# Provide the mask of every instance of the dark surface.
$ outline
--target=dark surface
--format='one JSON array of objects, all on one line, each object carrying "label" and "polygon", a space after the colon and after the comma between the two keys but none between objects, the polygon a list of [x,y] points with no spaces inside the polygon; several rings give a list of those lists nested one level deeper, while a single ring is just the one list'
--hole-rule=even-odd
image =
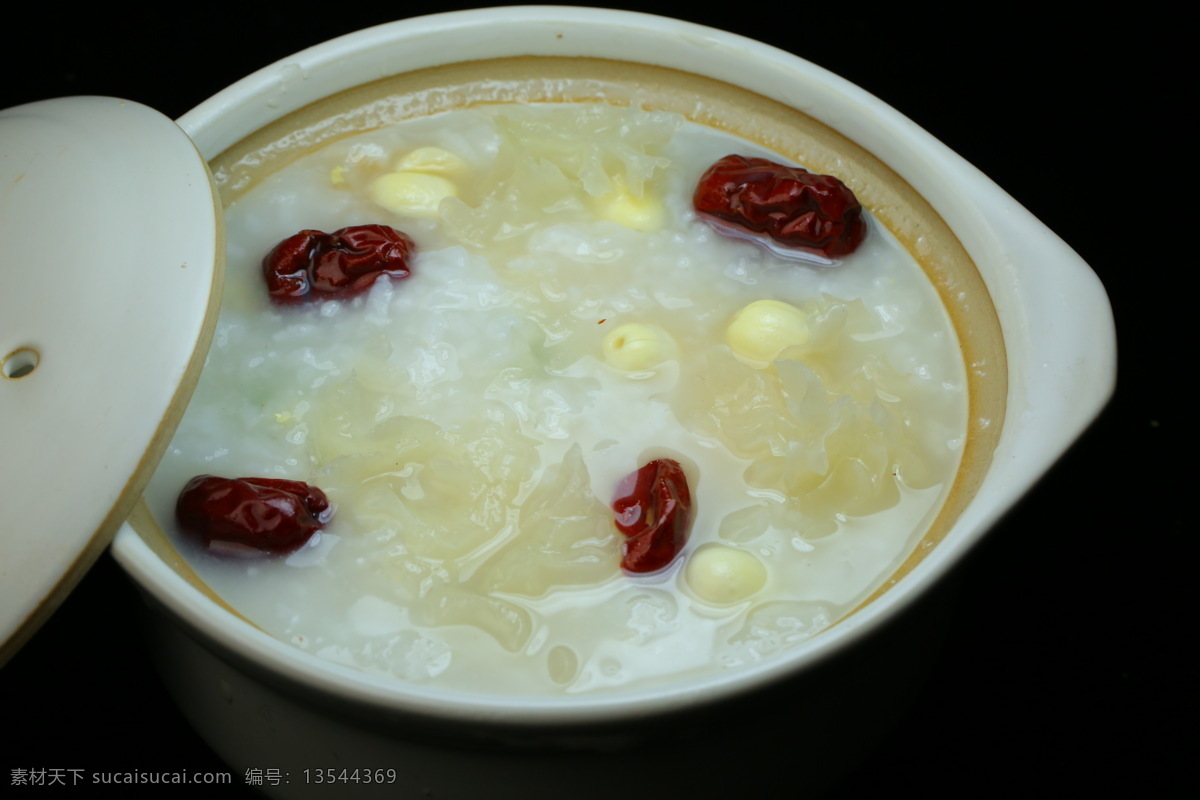
[{"label": "dark surface", "polygon": [[[1122,23],[1080,20],[1051,24],[1004,7],[1001,18],[957,26],[910,9],[825,21],[819,11],[797,13],[803,24],[771,19],[737,19],[658,4],[640,7],[735,31],[797,53],[853,81],[900,110],[981,169],[1069,243],[1099,273],[1113,301],[1120,343],[1121,375],[1116,399],[1084,438],[964,563],[950,631],[910,709],[831,795],[840,800],[896,790],[925,797],[1054,796],[1108,786],[1115,795],[1162,796],[1163,782],[1182,758],[1182,747],[1164,735],[1174,721],[1190,725],[1194,692],[1179,666],[1189,630],[1181,601],[1184,469],[1173,456],[1195,462],[1194,438],[1179,412],[1179,376],[1191,372],[1192,336],[1181,340],[1179,275],[1195,261],[1174,244],[1193,225],[1195,204],[1181,205],[1188,168],[1170,90],[1178,77],[1153,52],[1172,52],[1162,33]],[[121,570],[105,555],[53,619],[0,673],[0,707],[8,742],[0,752],[0,785],[8,787],[13,769],[222,771],[221,763],[180,718],[152,669],[134,622],[139,601]],[[96,8],[76,9],[36,31],[11,29],[0,55],[5,80],[0,107],[69,94],[112,94],[140,101],[175,117],[245,74],[313,43],[394,18],[386,9],[314,17],[224,4],[224,12],[169,26],[161,19],[127,19]],[[26,787],[21,796],[51,792]]]}]

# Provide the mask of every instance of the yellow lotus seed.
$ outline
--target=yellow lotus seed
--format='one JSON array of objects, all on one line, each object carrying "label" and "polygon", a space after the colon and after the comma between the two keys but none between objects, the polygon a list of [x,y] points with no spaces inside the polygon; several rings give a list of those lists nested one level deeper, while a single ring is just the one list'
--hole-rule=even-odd
[{"label": "yellow lotus seed", "polygon": [[794,306],[777,300],[758,300],[744,307],[733,319],[726,331],[726,341],[737,358],[748,365],[760,369],[769,366],[785,348],[805,344],[809,338],[809,331],[804,314]]},{"label": "yellow lotus seed", "polygon": [[603,355],[607,363],[618,369],[626,371],[640,371],[649,369],[674,357],[675,353],[675,343],[669,334],[656,326],[639,323],[629,323],[617,327],[606,336],[602,344]]},{"label": "yellow lotus seed", "polygon": [[638,198],[623,189],[613,194],[606,195],[594,201],[594,211],[600,218],[620,224],[637,231],[653,231],[661,228],[665,218],[665,211],[661,202],[657,199],[648,195]]},{"label": "yellow lotus seed", "polygon": [[396,161],[393,168],[398,172],[411,171],[426,173],[457,174],[464,173],[467,169],[467,163],[454,153],[438,147],[427,146],[415,149]]},{"label": "yellow lotus seed", "polygon": [[686,568],[685,577],[689,586],[701,599],[714,604],[722,605],[736,603],[749,597],[762,589],[766,582],[767,575],[765,567],[755,556],[745,551],[718,545],[699,548],[691,557]]},{"label": "yellow lotus seed", "polygon": [[370,186],[369,194],[372,201],[393,213],[409,216],[436,216],[441,202],[446,197],[457,196],[457,190],[453,183],[439,176],[413,172],[391,172],[376,178]]}]

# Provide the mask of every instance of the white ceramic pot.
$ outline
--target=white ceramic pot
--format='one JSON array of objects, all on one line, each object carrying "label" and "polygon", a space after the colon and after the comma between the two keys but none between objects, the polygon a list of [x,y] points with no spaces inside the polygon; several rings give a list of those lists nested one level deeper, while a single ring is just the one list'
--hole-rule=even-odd
[{"label": "white ceramic pot", "polygon": [[398,765],[401,786],[442,796],[528,796],[600,761],[620,761],[623,773],[589,780],[574,795],[611,797],[628,774],[641,774],[637,792],[662,794],[672,783],[664,764],[694,763],[733,750],[748,757],[777,738],[771,728],[713,742],[710,730],[742,730],[747,718],[769,713],[783,692],[801,696],[812,726],[794,735],[807,745],[815,774],[832,765],[870,715],[848,714],[838,699],[865,687],[843,658],[833,676],[828,664],[851,649],[888,648],[887,637],[869,636],[902,623],[901,614],[937,582],[1055,461],[1097,413],[1112,390],[1114,351],[1111,317],[1101,285],[1080,258],[982,174],[892,109],[849,83],[795,56],[737,36],[678,21],[630,13],[576,8],[533,7],[483,10],[417,18],[362,31],[301,52],[230,86],[178,121],[208,159],[264,125],[316,99],[389,75],[455,61],[523,55],[631,58],[732,82],[804,111],[866,148],[912,185],[948,223],[978,266],[999,316],[1008,363],[1005,424],[980,488],[944,539],[887,593],[823,634],[763,666],[649,691],[626,691],[603,696],[509,699],[408,686],[328,663],[280,642],[229,613],[184,579],[129,525],[117,533],[112,552],[160,610],[154,647],[176,699],[202,735],[237,769],[278,765],[290,773],[289,783],[267,789],[284,797],[327,791],[305,769]]}]

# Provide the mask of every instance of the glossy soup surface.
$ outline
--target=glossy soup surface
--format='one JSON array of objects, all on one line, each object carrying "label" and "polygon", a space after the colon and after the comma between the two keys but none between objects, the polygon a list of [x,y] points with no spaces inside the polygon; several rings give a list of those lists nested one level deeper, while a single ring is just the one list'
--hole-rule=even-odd
[{"label": "glossy soup surface", "polygon": [[[886,580],[936,516],[960,462],[967,423],[966,377],[953,325],[919,265],[874,218],[861,249],[831,266],[781,257],[751,242],[719,235],[691,211],[692,190],[704,169],[729,152],[787,160],[747,141],[674,115],[599,104],[481,105],[401,123],[336,141],[265,178],[227,208],[228,276],[218,329],[199,387],[148,494],[157,518],[169,525],[178,489],[195,474],[293,478],[322,487],[336,508],[330,525],[304,549],[284,558],[221,559],[183,540],[179,546],[197,571],[229,604],[266,631],[322,657],[410,681],[503,693],[582,693],[759,662],[833,624]],[[380,282],[357,299],[281,309],[268,301],[258,264],[278,241],[304,228],[331,230],[366,222],[390,225],[410,234],[419,249],[410,279]],[[625,574],[610,505],[620,479],[658,456],[682,463],[696,506],[690,541],[668,568],[652,575]],[[743,308],[765,299],[797,308],[805,329],[771,364],[748,363],[729,347],[729,326]],[[651,332],[651,357],[614,353],[612,330]]]}]

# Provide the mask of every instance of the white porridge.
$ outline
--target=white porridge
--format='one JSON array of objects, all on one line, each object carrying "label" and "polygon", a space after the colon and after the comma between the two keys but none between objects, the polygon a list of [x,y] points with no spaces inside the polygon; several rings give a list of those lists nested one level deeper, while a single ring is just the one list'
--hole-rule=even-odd
[{"label": "white porridge", "polygon": [[[873,218],[861,248],[830,266],[794,259],[716,232],[691,210],[692,191],[705,168],[730,152],[786,160],[746,140],[663,113],[598,104],[481,106],[413,120],[336,141],[267,177],[227,208],[228,272],[219,326],[200,385],[147,494],[157,518],[169,527],[178,490],[195,474],[296,479],[322,488],[335,508],[331,521],[307,546],[284,558],[220,559],[185,541],[178,545],[204,580],[233,607],[264,630],[324,657],[410,681],[505,693],[586,692],[760,661],[834,623],[878,588],[917,543],[942,506],[962,456],[968,416],[967,379],[954,327],[922,268]],[[380,281],[359,297],[284,308],[269,302],[259,262],[276,243],[302,229],[330,230],[369,223],[394,226],[417,242],[410,278]],[[624,572],[611,504],[622,479],[655,457],[682,463],[695,508],[689,541],[669,568],[643,576]],[[787,332],[763,334],[754,314],[778,306]]]}]

